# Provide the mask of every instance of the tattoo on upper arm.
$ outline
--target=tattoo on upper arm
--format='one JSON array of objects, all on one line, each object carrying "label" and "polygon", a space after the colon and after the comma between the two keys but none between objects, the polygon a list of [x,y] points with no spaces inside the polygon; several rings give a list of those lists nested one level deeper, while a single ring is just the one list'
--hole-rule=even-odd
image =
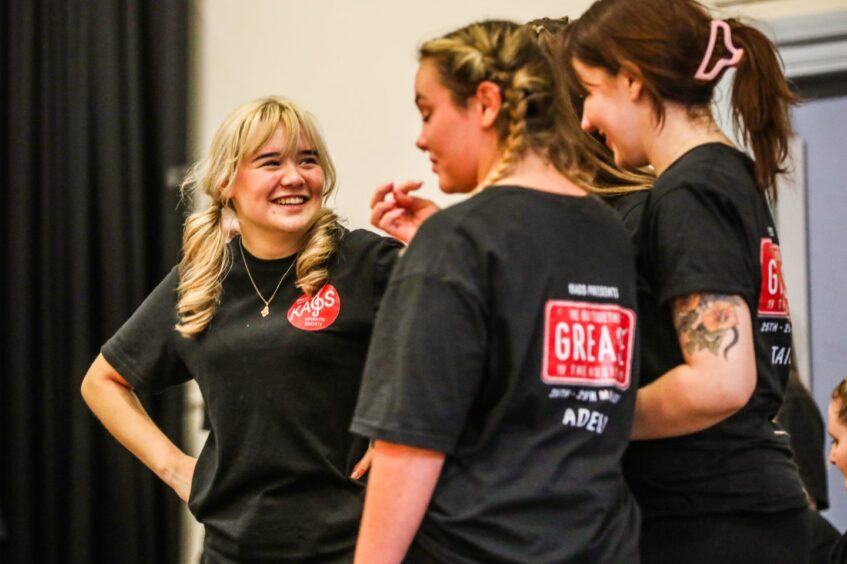
[{"label": "tattoo on upper arm", "polygon": [[[674,322],[684,353],[689,354],[705,349],[718,356],[722,351],[724,359],[739,340],[737,308],[743,304],[740,297],[732,295],[710,294],[692,294],[674,299]],[[729,342],[723,345],[729,335]]]}]

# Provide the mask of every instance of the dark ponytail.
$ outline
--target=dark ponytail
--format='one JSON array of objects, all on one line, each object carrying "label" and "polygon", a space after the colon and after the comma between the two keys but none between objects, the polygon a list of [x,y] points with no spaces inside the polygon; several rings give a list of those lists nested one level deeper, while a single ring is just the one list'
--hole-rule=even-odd
[{"label": "dark ponytail", "polygon": [[733,19],[728,19],[736,45],[744,49],[744,55],[737,66],[732,87],[731,105],[734,125],[746,145],[752,149],[755,158],[757,183],[771,201],[777,201],[776,176],[786,170],[783,164],[788,156],[789,143],[792,132],[789,115],[789,107],[797,102],[797,98],[787,84],[775,45],[760,31]]}]

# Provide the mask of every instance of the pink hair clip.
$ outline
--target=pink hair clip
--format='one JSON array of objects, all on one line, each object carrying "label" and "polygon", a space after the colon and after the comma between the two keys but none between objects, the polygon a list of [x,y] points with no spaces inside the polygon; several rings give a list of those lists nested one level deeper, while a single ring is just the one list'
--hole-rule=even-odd
[{"label": "pink hair clip", "polygon": [[[695,75],[695,79],[709,81],[713,80],[725,67],[731,67],[737,65],[744,53],[743,49],[735,47],[732,43],[731,30],[729,25],[724,20],[711,20],[711,30],[708,47],[701,63]],[[724,30],[724,44],[727,50],[731,53],[730,57],[719,60],[710,72],[705,71],[713,55],[719,27]]]}]

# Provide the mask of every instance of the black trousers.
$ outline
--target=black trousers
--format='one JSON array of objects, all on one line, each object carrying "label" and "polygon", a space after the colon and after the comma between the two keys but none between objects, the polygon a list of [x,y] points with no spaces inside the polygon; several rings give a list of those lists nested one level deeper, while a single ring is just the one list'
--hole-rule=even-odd
[{"label": "black trousers", "polygon": [[810,510],[804,508],[771,513],[740,513],[720,515],[645,519],[642,524],[641,548],[642,564],[809,564],[812,547],[811,533],[812,519]]}]

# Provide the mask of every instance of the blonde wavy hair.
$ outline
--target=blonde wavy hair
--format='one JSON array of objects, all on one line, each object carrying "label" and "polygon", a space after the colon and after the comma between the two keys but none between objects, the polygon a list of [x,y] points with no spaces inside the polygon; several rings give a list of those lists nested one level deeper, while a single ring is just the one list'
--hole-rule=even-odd
[{"label": "blonde wavy hair", "polygon": [[[177,309],[179,320],[175,328],[184,337],[190,338],[204,331],[214,317],[221,298],[223,281],[232,263],[223,215],[234,213],[230,199],[231,189],[241,164],[262,147],[280,125],[285,133],[287,150],[296,151],[301,136],[306,138],[315,150],[325,178],[323,197],[325,203],[336,187],[336,172],[325,143],[312,116],[287,99],[275,96],[258,99],[241,105],[221,124],[214,136],[208,154],[192,166],[182,184],[183,197],[196,203],[201,194],[208,203],[203,208],[193,212],[186,220],[183,235],[183,254],[179,267],[179,277]],[[312,296],[325,284],[328,276],[327,261],[334,252],[342,229],[337,216],[332,210],[322,207],[306,234],[296,263],[297,287]]]},{"label": "blonde wavy hair", "polygon": [[451,93],[454,103],[464,108],[482,81],[494,82],[500,88],[502,104],[496,123],[499,135],[501,151],[500,160],[479,186],[494,184],[507,175],[528,151],[534,152],[552,164],[559,172],[591,193],[608,184],[646,187],[650,185],[649,176],[624,172],[609,166],[590,149],[586,136],[581,130],[570,98],[562,83],[562,73],[556,69],[551,46],[534,26],[499,20],[490,20],[469,25],[436,39],[425,42],[419,49],[419,61],[432,60],[437,67],[442,83]]}]

